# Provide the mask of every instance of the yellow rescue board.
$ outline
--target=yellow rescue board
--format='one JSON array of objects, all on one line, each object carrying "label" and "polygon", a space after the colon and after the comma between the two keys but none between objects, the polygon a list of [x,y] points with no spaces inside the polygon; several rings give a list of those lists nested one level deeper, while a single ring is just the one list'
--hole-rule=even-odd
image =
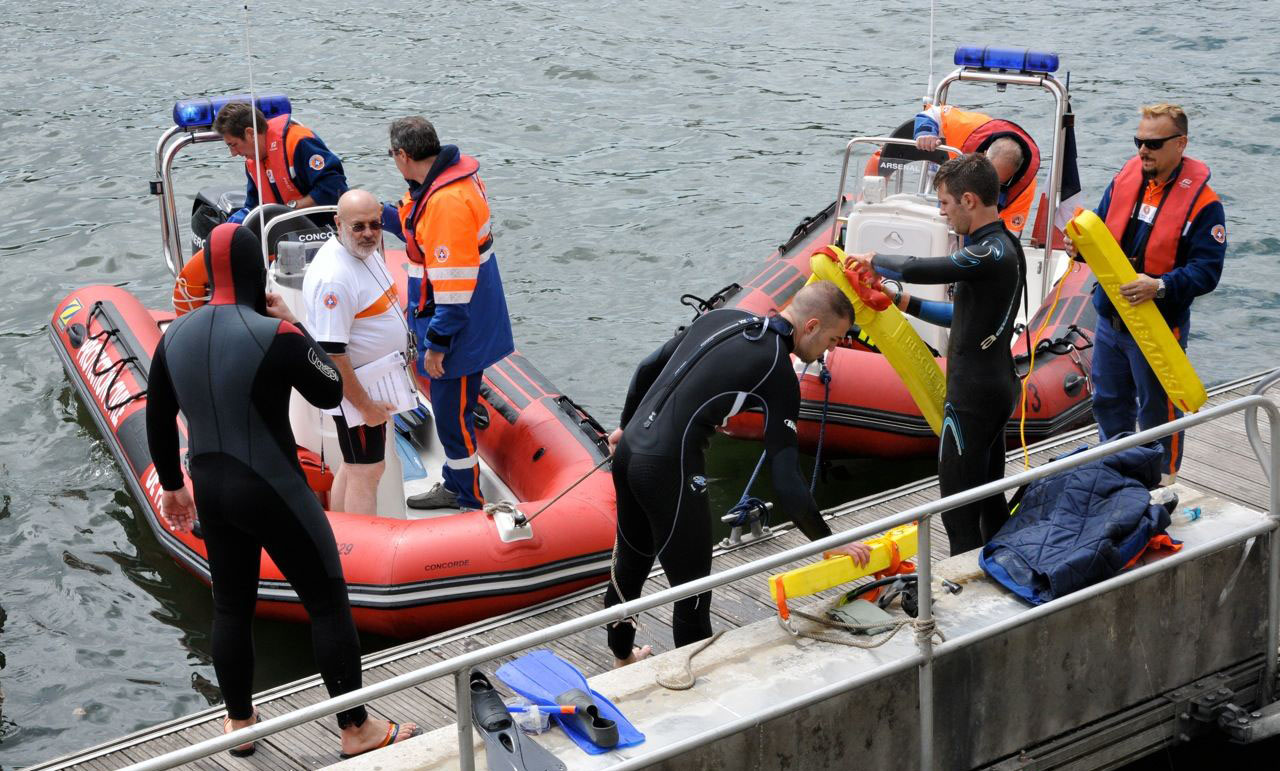
[{"label": "yellow rescue board", "polygon": [[[860,328],[867,333],[905,385],[910,395],[936,436],[941,434],[946,387],[945,376],[931,352],[897,306],[890,305],[885,311],[877,311],[865,304],[850,284],[841,265],[820,252],[811,258],[812,275],[807,283],[822,280],[832,281],[847,295],[855,310],[855,319]],[[843,260],[844,254],[837,246],[832,248]]]},{"label": "yellow rescue board", "polygon": [[917,526],[913,524],[896,528],[864,543],[872,549],[868,564],[860,568],[854,564],[852,558],[846,555],[839,555],[780,574],[769,577],[768,581],[771,597],[778,604],[778,587],[781,583],[786,599],[809,595],[889,569],[894,563],[914,557],[918,552]]},{"label": "yellow rescue board", "polygon": [[1094,211],[1084,210],[1067,223],[1066,233],[1084,258],[1126,326],[1172,402],[1184,412],[1196,412],[1207,400],[1206,390],[1186,355],[1153,301],[1144,302],[1134,306],[1120,296],[1119,287],[1136,279],[1137,273],[1103,221]]}]

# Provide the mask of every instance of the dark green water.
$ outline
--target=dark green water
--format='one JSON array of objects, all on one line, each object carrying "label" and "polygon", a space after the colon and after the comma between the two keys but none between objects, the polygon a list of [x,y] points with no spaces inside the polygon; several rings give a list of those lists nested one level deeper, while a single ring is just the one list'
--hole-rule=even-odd
[{"label": "dark green water", "polygon": [[[404,188],[385,155],[387,123],[396,116],[421,112],[483,164],[518,344],[552,380],[607,423],[615,422],[633,366],[685,318],[681,292],[704,294],[746,277],[799,220],[832,200],[844,141],[853,135],[882,133],[914,113],[928,73],[928,2],[498,2],[386,2],[359,8],[320,0],[301,6],[254,3],[256,85],[292,96],[296,114],[344,158],[351,181],[389,199]],[[55,301],[90,282],[123,285],[154,307],[168,301],[155,200],[147,194],[153,149],[177,97],[246,90],[247,74],[240,3],[216,2],[185,8],[152,0],[109,3],[0,3],[0,258],[7,290],[0,301],[0,536],[0,766],[19,767],[198,709],[218,699],[208,655],[209,592],[170,561],[139,522],[116,465],[77,402],[43,330]],[[1072,74],[1084,183],[1091,202],[1130,152],[1137,104],[1180,100],[1192,115],[1192,154],[1209,162],[1229,216],[1231,251],[1221,288],[1197,304],[1190,355],[1208,383],[1274,366],[1279,242],[1271,216],[1280,119],[1273,105],[1280,81],[1277,15],[1264,3],[1165,4],[1064,0],[1047,9],[990,2],[939,2],[935,71],[947,72],[955,44],[1006,42],[1057,49]],[[260,689],[312,671],[305,628],[264,622],[257,635]],[[928,461],[909,467],[843,462],[821,494],[824,506],[929,473]],[[957,85],[951,96],[1044,132],[1047,98]],[[717,503],[733,503],[756,457],[756,448],[718,440],[710,467]],[[179,166],[180,189],[241,184],[240,166],[214,147]],[[365,638],[370,651],[389,641]]]}]

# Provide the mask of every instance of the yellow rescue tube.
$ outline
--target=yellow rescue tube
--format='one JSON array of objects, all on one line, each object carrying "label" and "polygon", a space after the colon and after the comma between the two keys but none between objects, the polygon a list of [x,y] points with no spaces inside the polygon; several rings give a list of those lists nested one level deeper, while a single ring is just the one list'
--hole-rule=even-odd
[{"label": "yellow rescue tube", "polygon": [[918,550],[918,525],[912,524],[892,529],[882,535],[864,542],[871,550],[868,563],[861,567],[854,564],[851,557],[843,554],[823,559],[822,561],[769,577],[768,582],[771,596],[785,619],[788,614],[786,604],[788,599],[815,594],[840,585],[884,571],[895,570],[901,562],[915,556]]},{"label": "yellow rescue tube", "polygon": [[[932,353],[900,310],[892,305],[882,311],[876,311],[863,302],[848,280],[841,263],[837,263],[824,254],[818,253],[811,258],[812,275],[807,283],[822,280],[831,281],[845,293],[855,309],[855,319],[860,328],[867,333],[905,385],[910,395],[936,436],[941,434],[946,388],[945,376]],[[830,246],[842,262],[846,256],[838,247]]]},{"label": "yellow rescue tube", "polygon": [[1208,399],[1204,386],[1185,353],[1152,300],[1134,306],[1120,296],[1119,287],[1136,279],[1137,273],[1103,221],[1093,211],[1085,210],[1076,215],[1066,226],[1066,233],[1084,258],[1131,334],[1171,401],[1183,412],[1196,412]]}]

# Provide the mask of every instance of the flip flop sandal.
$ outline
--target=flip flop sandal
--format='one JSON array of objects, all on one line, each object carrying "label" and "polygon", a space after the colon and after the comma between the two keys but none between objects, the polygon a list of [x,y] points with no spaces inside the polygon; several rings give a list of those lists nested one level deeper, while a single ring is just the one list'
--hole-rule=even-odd
[{"label": "flip flop sandal", "polygon": [[[234,757],[247,757],[253,755],[256,749],[255,742],[249,742],[227,750],[229,754]],[[230,732],[229,728],[231,719],[228,715],[223,717],[223,732],[225,734]],[[258,723],[258,712],[255,707],[253,714],[254,721],[252,725]]]},{"label": "flip flop sandal", "polygon": [[354,753],[340,753],[339,756],[342,760],[349,759],[379,749],[389,746],[399,741],[418,736],[423,733],[423,729],[419,726],[415,726],[414,730],[402,739],[399,737],[401,724],[394,721],[389,721],[388,730],[386,735],[380,743],[373,747]]}]

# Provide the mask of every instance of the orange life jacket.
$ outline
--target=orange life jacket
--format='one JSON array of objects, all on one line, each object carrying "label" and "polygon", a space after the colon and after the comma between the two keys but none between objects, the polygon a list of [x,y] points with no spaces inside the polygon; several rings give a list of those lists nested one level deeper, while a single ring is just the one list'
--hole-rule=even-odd
[{"label": "orange life jacket", "polygon": [[[1149,234],[1136,253],[1128,255],[1141,271],[1152,276],[1162,275],[1175,268],[1179,242],[1186,225],[1193,215],[1193,210],[1211,175],[1209,166],[1185,155],[1176,176],[1154,190],[1161,191]],[[1133,156],[1113,179],[1110,201],[1105,222],[1112,235],[1121,243],[1126,230],[1140,203],[1140,198],[1145,198],[1148,191],[1148,182],[1143,176],[1140,156]]]},{"label": "orange life jacket", "polygon": [[981,151],[995,139],[1005,135],[1015,138],[1024,149],[1023,163],[1005,189],[1005,201],[1000,213],[1010,231],[1020,233],[1025,225],[1036,188],[1035,180],[1041,160],[1038,145],[1027,132],[1015,123],[978,112],[961,110],[951,105],[942,105],[939,111],[939,130],[944,142],[967,154]]},{"label": "orange life jacket", "polygon": [[[410,260],[409,271],[411,277],[426,277],[431,290],[419,292],[418,310],[423,310],[431,300],[448,303],[466,302],[476,286],[480,266],[490,258],[493,242],[484,186],[477,175],[479,165],[475,157],[460,155],[458,161],[439,175],[424,194],[418,199],[407,193],[400,202],[399,214],[406,245],[406,253]],[[455,183],[468,183],[474,186],[476,199],[472,208],[479,211],[476,233],[461,233],[442,238],[441,241],[465,242],[471,238],[475,238],[477,259],[473,259],[443,247],[428,260],[418,239],[417,228],[428,207],[429,200],[442,189]]]},{"label": "orange life jacket", "polygon": [[172,294],[172,303],[177,316],[181,316],[205,304],[209,298],[209,280],[203,249],[196,251],[183,267],[176,281]]},{"label": "orange life jacket", "polygon": [[[311,130],[291,120],[288,113],[268,120],[264,140],[267,145],[267,157],[258,194],[260,204],[276,203],[287,204],[305,196],[292,181],[296,176],[293,165],[294,154],[298,143],[303,139],[316,136]],[[258,186],[257,159],[246,159],[246,171],[250,179]]]}]

